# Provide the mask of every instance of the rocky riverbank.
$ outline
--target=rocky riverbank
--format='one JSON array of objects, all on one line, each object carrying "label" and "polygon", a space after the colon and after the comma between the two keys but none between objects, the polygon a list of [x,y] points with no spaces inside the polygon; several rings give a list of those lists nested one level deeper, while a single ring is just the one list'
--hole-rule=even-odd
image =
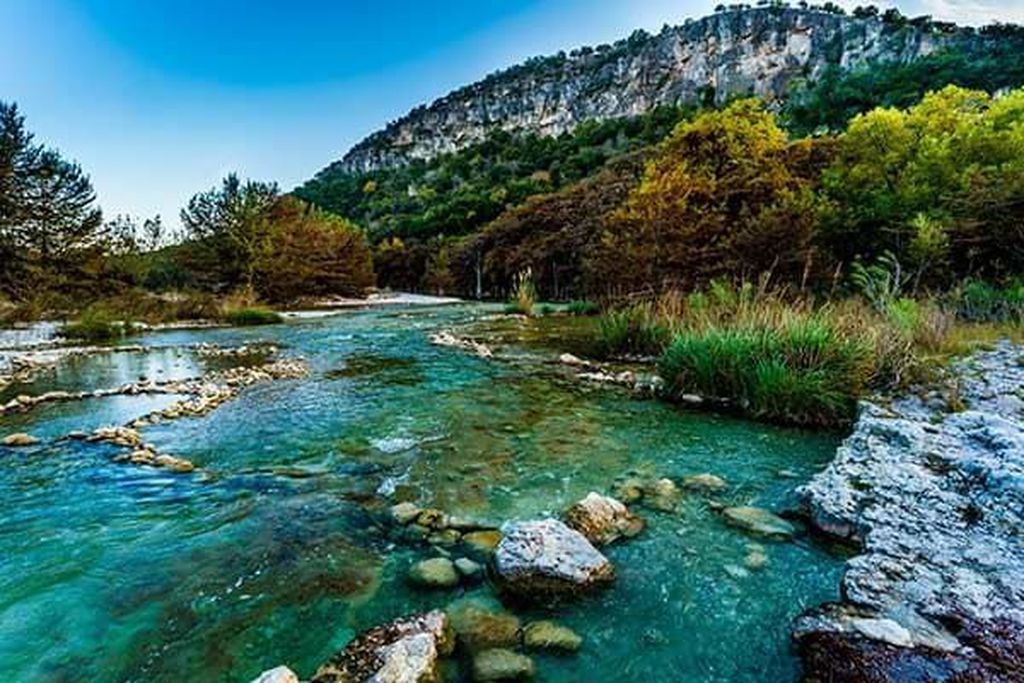
[{"label": "rocky riverbank", "polygon": [[842,585],[843,604],[823,606],[798,618],[793,632],[810,681],[1024,681],[1024,368],[1024,349],[1005,342],[956,365],[946,387],[929,390],[885,404],[865,402],[854,430],[829,467],[801,490],[812,525],[827,535],[859,544],[861,553],[848,562]]}]

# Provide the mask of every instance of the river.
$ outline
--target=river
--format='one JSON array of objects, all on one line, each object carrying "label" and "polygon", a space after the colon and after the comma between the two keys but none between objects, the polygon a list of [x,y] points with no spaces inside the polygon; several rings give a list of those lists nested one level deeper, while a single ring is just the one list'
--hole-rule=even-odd
[{"label": "river", "polygon": [[[399,543],[385,529],[380,511],[394,501],[407,499],[492,523],[556,514],[591,490],[603,491],[630,470],[662,478],[712,472],[730,483],[718,501],[780,509],[794,504],[794,490],[831,459],[839,437],[690,412],[613,388],[581,384],[555,362],[557,351],[534,343],[512,348],[517,361],[490,360],[429,343],[428,334],[494,313],[494,308],[465,305],[349,312],[332,317],[296,319],[277,327],[151,333],[131,340],[153,348],[149,353],[108,353],[68,359],[27,385],[14,385],[0,393],[0,400],[57,389],[93,389],[149,378],[189,377],[226,363],[188,350],[198,342],[232,346],[263,340],[281,345],[281,356],[304,356],[311,366],[309,378],[253,385],[209,415],[148,427],[143,433],[160,451],[191,460],[200,468],[190,475],[112,462],[113,447],[57,439],[68,432],[124,422],[174,401],[174,396],[122,396],[43,405],[26,414],[0,416],[0,435],[27,431],[44,440],[36,447],[0,451],[0,679],[20,681],[248,681],[263,670],[284,663],[306,677],[358,631],[414,610],[445,606],[462,595],[457,592],[423,592],[409,588],[404,575],[413,561],[430,556],[430,548]],[[803,537],[788,543],[764,543],[769,564],[756,572],[742,567],[752,539],[724,524],[702,495],[688,494],[674,513],[639,510],[650,525],[641,537],[606,549],[619,574],[613,588],[550,613],[586,639],[578,656],[538,656],[538,680],[552,682],[793,681],[799,670],[789,644],[789,621],[803,609],[836,598],[843,560]],[[485,584],[469,592],[487,596]]]}]

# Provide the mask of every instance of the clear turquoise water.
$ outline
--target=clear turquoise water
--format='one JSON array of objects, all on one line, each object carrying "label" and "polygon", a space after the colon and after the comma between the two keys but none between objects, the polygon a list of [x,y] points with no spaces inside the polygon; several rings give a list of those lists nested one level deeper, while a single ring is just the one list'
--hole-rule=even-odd
[{"label": "clear turquoise water", "polygon": [[[615,478],[634,468],[665,477],[712,471],[731,482],[723,502],[782,507],[793,503],[793,489],[829,460],[838,438],[694,413],[569,381],[564,368],[542,361],[558,354],[530,346],[516,363],[491,362],[428,344],[428,331],[475,318],[482,308],[457,308],[355,313],[272,328],[151,334],[142,340],[154,353],[99,355],[63,364],[30,387],[10,387],[0,398],[57,388],[96,388],[147,377],[169,378],[195,375],[208,365],[190,353],[164,347],[203,341],[231,345],[272,339],[312,363],[309,379],[256,386],[208,416],[149,428],[144,435],[162,451],[193,460],[204,472],[185,476],[110,463],[113,449],[74,442],[48,442],[37,448],[0,451],[0,679],[16,681],[248,681],[262,670],[285,662],[305,677],[358,631],[415,609],[445,606],[461,594],[413,592],[403,582],[408,565],[430,550],[394,543],[380,524],[381,489],[465,516],[496,522],[556,513],[591,490],[606,490]],[[575,658],[538,657],[538,681],[789,681],[798,674],[788,640],[788,621],[804,608],[835,597],[842,562],[806,540],[768,544],[769,566],[746,577],[732,577],[726,566],[741,564],[749,538],[725,526],[695,494],[674,514],[646,512],[650,528],[641,538],[607,550],[620,572],[613,589],[550,613],[585,635],[584,649]],[[46,438],[110,423],[122,423],[175,399],[121,397],[45,407],[27,415],[0,417],[0,434],[25,430]]]}]

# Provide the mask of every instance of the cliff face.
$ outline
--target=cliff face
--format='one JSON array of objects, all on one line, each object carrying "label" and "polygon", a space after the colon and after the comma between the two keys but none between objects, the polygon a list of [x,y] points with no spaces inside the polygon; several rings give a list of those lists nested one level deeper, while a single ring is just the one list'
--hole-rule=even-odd
[{"label": "cliff face", "polygon": [[877,19],[856,19],[817,11],[765,8],[724,12],[677,27],[668,27],[655,37],[642,32],[611,46],[531,61],[454,92],[425,107],[420,107],[355,146],[338,164],[346,172],[363,172],[436,156],[481,141],[494,128],[545,135],[560,135],[586,120],[638,115],[658,105],[695,103],[712,99],[719,103],[734,95],[755,95],[770,99],[782,95],[793,79],[818,77],[830,63],[847,68],[877,60],[909,62],[958,37],[906,27],[898,30]]}]

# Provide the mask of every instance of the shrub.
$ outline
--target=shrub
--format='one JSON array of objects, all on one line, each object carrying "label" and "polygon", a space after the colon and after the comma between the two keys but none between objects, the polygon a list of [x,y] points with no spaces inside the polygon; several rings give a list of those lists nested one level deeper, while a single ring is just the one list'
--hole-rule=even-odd
[{"label": "shrub", "polygon": [[62,335],[67,338],[91,342],[105,342],[114,340],[124,335],[125,331],[123,323],[114,320],[112,314],[102,306],[93,306],[85,310],[76,322],[65,325],[62,329]]},{"label": "shrub", "polygon": [[968,280],[952,291],[947,298],[950,306],[954,309],[957,317],[962,320],[973,322],[1008,322],[1019,323],[1024,322],[1024,282],[1014,282],[1002,288],[977,280]]},{"label": "shrub", "polygon": [[232,309],[225,312],[223,318],[228,324],[235,326],[253,326],[275,324],[279,324],[284,322],[283,317],[278,313],[267,308],[254,306],[244,308]]}]

